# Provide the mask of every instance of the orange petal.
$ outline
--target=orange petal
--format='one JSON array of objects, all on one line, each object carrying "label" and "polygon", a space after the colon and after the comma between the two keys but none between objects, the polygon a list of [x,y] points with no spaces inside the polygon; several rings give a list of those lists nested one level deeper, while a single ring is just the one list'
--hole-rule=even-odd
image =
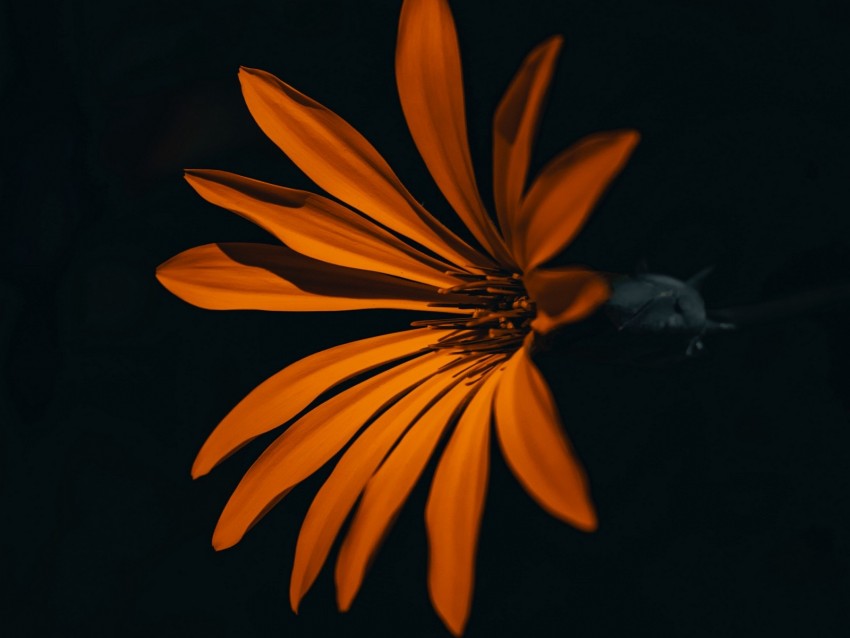
[{"label": "orange petal", "polygon": [[500,373],[496,371],[490,375],[466,408],[442,456],[434,477],[426,509],[426,518],[430,551],[428,577],[429,593],[434,606],[446,626],[458,637],[463,633],[471,608],[476,550],[488,479],[492,404]]},{"label": "orange petal", "polygon": [[431,286],[378,273],[333,265],[298,254],[286,247],[261,244],[221,243],[201,246],[182,252],[158,267],[157,279],[171,292],[189,303],[206,309],[223,310],[246,309],[277,311],[331,311],[380,308],[413,309],[446,312],[467,312],[453,307],[433,308],[428,304],[462,302],[463,296],[441,295]]},{"label": "orange petal", "polygon": [[302,525],[298,540],[290,585],[290,599],[293,610],[297,612],[301,600],[316,578],[341,527],[365,485],[397,440],[439,394],[456,381],[450,374],[437,374],[401,399],[380,416],[364,431],[344,454],[316,496]]},{"label": "orange petal", "polygon": [[434,332],[427,329],[404,331],[356,341],[331,348],[297,361],[263,382],[234,407],[215,429],[203,445],[194,462],[191,475],[196,478],[206,474],[218,463],[250,440],[287,422],[328,389],[366,370],[418,352],[435,341]]},{"label": "orange petal", "polygon": [[489,265],[489,260],[465,243],[431,216],[407,191],[386,162],[363,136],[340,117],[269,73],[242,67],[239,74],[244,97],[251,114],[268,137],[285,153],[317,184],[331,194],[380,223],[428,248],[457,265]]},{"label": "orange petal", "polygon": [[627,130],[599,133],[584,138],[559,155],[547,165],[536,179],[523,200],[521,218],[512,230],[517,244],[521,249],[523,269],[527,272],[556,255],[571,242],[584,224],[596,203],[608,185],[624,166],[639,139],[638,132]]},{"label": "orange petal", "polygon": [[292,249],[304,255],[342,266],[379,272],[441,287],[450,287],[460,282],[443,273],[451,266],[430,257],[406,244],[364,217],[329,199],[313,193],[285,188],[221,171],[209,170],[187,170],[185,176],[190,185],[206,200],[243,216],[267,230]]},{"label": "orange petal", "polygon": [[512,267],[513,261],[485,210],[477,186],[468,144],[461,65],[456,32],[451,12],[445,0],[405,0],[401,11],[396,54],[396,78],[403,110],[414,140],[430,172],[446,198],[479,242],[503,265]]},{"label": "orange petal", "polygon": [[503,234],[510,245],[512,241],[511,231],[520,212],[520,204],[526,181],[533,140],[536,134],[543,105],[563,40],[562,36],[555,36],[535,48],[525,59],[521,67],[514,77],[501,101],[494,117],[493,144],[494,167],[493,180],[495,204]]},{"label": "orange petal", "polygon": [[544,334],[562,325],[578,321],[585,318],[591,314],[610,297],[610,288],[606,279],[594,271],[577,267],[548,268],[536,268],[524,276],[524,283],[530,297],[536,304],[537,315],[531,325],[536,332]]},{"label": "orange petal", "polygon": [[338,606],[343,612],[348,610],[360,586],[367,567],[395,515],[399,511],[421,473],[448,423],[473,390],[462,381],[445,395],[412,426],[367,485],[347,535],[341,546],[335,572]]},{"label": "orange petal", "polygon": [[447,360],[444,355],[430,353],[390,369],[341,393],[312,410],[298,420],[270,445],[246,473],[229,500],[222,513],[213,536],[213,544],[216,549],[224,549],[237,543],[251,526],[269,510],[287,491],[312,474],[338,452],[375,413],[437,371]]},{"label": "orange petal", "polygon": [[507,463],[521,484],[540,506],[554,516],[582,530],[591,531],[597,528],[597,518],[590,497],[586,476],[565,435],[554,401],[543,377],[528,356],[527,347],[522,347],[512,356],[506,366],[496,394],[495,410],[498,439]]}]

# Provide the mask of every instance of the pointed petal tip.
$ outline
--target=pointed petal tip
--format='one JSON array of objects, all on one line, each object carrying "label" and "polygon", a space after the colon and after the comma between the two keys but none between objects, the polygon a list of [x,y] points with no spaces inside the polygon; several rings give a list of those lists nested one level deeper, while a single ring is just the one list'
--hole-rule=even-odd
[{"label": "pointed petal tip", "polygon": [[245,82],[264,82],[268,83],[275,80],[282,83],[277,77],[270,73],[261,69],[244,66],[240,66],[238,74],[239,81],[244,85]]},{"label": "pointed petal tip", "polygon": [[337,599],[337,603],[338,611],[342,613],[347,613],[350,609],[353,602],[353,595],[346,594],[343,598],[343,594],[338,592]]},{"label": "pointed petal tip", "polygon": [[156,266],[155,273],[155,277],[163,287],[164,286],[166,289],[171,290],[167,281],[168,273],[170,267],[169,264],[173,258],[173,257]]},{"label": "pointed petal tip", "polygon": [[196,460],[191,469],[191,476],[194,481],[208,474],[211,468],[203,464],[199,464]]},{"label": "pointed petal tip", "polygon": [[207,171],[203,169],[183,169],[183,178],[197,193],[199,186],[204,182],[204,175]]},{"label": "pointed petal tip", "polygon": [[266,81],[268,73],[259,69],[240,65],[238,73],[238,78],[244,89],[245,83],[250,83]]},{"label": "pointed petal tip", "polygon": [[555,34],[546,39],[541,45],[546,48],[551,48],[555,49],[556,54],[563,47],[565,40],[564,36],[561,34]]},{"label": "pointed petal tip", "polygon": [[[213,532],[212,541],[213,547],[218,551],[228,549],[238,544],[242,539],[248,530],[233,522],[232,518],[229,514],[229,508],[226,506],[219,519]],[[250,529],[250,524],[247,529]]]},{"label": "pointed petal tip", "polygon": [[544,502],[536,498],[532,493],[532,496],[544,510],[554,517],[582,532],[591,533],[596,532],[599,526],[598,519],[593,504],[589,501],[581,504],[577,503],[572,500],[569,502]]},{"label": "pointed petal tip", "polygon": [[298,615],[301,603],[304,597],[309,590],[312,582],[305,587],[303,576],[296,581],[296,571],[293,569],[290,580],[289,595],[290,606],[294,614]]},{"label": "pointed petal tip", "polygon": [[241,539],[240,537],[234,538],[231,534],[222,532],[217,527],[213,534],[212,543],[213,548],[217,551],[228,549],[236,545]]},{"label": "pointed petal tip", "polygon": [[581,531],[589,533],[596,532],[599,527],[598,519],[594,511],[591,510],[588,517],[580,520],[574,518],[571,522],[572,525]]},{"label": "pointed petal tip", "polygon": [[638,144],[641,139],[641,135],[639,131],[632,129],[627,129],[622,132],[625,140],[632,148]]},{"label": "pointed petal tip", "polygon": [[219,552],[232,547],[232,544],[230,545],[220,542],[214,534],[211,544],[213,548],[216,552]]},{"label": "pointed petal tip", "polygon": [[575,503],[566,504],[557,510],[550,512],[556,517],[575,528],[583,532],[591,533],[597,531],[599,526],[598,519],[594,506],[588,499],[586,502],[580,505]]},{"label": "pointed petal tip", "polygon": [[440,619],[451,634],[457,638],[460,638],[464,632],[468,621],[469,615],[468,611],[461,616],[459,615],[453,615],[448,609],[444,610],[439,608],[432,597],[432,601],[435,610]]},{"label": "pointed petal tip", "polygon": [[183,177],[189,183],[191,187],[203,197],[207,198],[200,189],[209,183],[221,183],[222,179],[228,176],[226,172],[215,169],[191,168],[183,169]]},{"label": "pointed petal tip", "polygon": [[339,576],[339,561],[338,559],[335,572],[336,600],[338,611],[342,613],[347,613],[351,608],[354,600],[359,590],[360,583],[354,583],[349,580],[345,581],[341,580]]},{"label": "pointed petal tip", "polygon": [[217,459],[211,459],[209,455],[205,450],[206,444],[201,447],[194,460],[191,470],[192,478],[198,478],[207,475],[217,464]]}]

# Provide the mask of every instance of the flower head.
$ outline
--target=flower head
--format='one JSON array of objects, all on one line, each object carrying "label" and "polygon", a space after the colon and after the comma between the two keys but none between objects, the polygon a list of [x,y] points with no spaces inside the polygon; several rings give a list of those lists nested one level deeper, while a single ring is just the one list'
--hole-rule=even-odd
[{"label": "flower head", "polygon": [[[305,517],[297,544],[290,591],[293,610],[315,580],[350,511],[357,507],[340,549],[335,571],[339,608],[349,609],[372,556],[442,438],[448,439],[433,478],[426,514],[430,553],[428,584],[435,609],[454,634],[462,634],[470,609],[476,547],[488,475],[491,420],[507,464],[530,495],[548,512],[582,530],[594,530],[597,524],[586,477],[565,436],[550,391],[529,354],[534,337],[590,315],[610,294],[605,278],[585,267],[544,267],[576,236],[600,195],[623,166],[639,137],[631,130],[590,135],[554,158],[526,188],[531,145],[562,39],[554,37],[537,47],[525,60],[498,107],[493,126],[494,197],[497,222],[487,213],[478,190],[468,147],[459,50],[452,17],[446,0],[405,0],[401,13],[396,60],[396,77],[403,110],[414,141],[436,183],[479,245],[471,246],[433,217],[404,187],[383,158],[355,129],[328,109],[266,72],[243,68],[239,75],[247,106],[260,127],[316,184],[348,206],[317,194],[280,187],[220,171],[188,170],[185,178],[204,199],[242,215],[274,235],[284,245],[212,244],[185,251],[161,265],[156,275],[165,287],[186,301],[205,308],[316,311],[386,308],[427,311],[431,317],[413,322],[412,329],[340,345],[294,363],[258,386],[226,416],[202,447],[191,472],[198,478],[252,438],[289,424],[246,473],[222,513],[212,541],[218,550],[234,545],[280,498],[346,448]],[[311,407],[330,389],[357,376],[359,382]]]}]

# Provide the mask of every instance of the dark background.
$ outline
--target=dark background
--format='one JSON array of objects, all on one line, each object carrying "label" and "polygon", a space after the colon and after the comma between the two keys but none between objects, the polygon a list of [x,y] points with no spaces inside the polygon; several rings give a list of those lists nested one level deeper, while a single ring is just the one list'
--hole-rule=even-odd
[{"label": "dark background", "polygon": [[[292,361],[328,346],[406,326],[413,315],[380,311],[300,315],[201,311],[168,294],[153,278],[155,266],[183,249],[214,241],[267,241],[262,230],[199,199],[181,179],[182,167],[219,168],[302,189],[312,185],[256,128],[241,100],[236,74],[239,64],[269,70],[339,113],[375,144],[414,194],[444,220],[451,217],[406,131],[394,84],[393,59],[399,2],[197,2],[6,2],[0,6],[3,249],[0,253],[0,451],[2,621],[11,635],[100,636],[448,636],[427,600],[423,511],[428,481],[423,481],[400,516],[348,615],[335,611],[331,570],[325,568],[296,617],[288,606],[288,578],[299,525],[326,470],[293,492],[234,549],[216,554],[209,542],[220,508],[264,441],[244,449],[208,477],[193,483],[188,474],[195,452],[219,419],[256,384]],[[845,636],[850,628],[848,558],[850,507],[850,350],[846,314],[841,308],[709,340],[706,356],[681,366],[660,369],[573,359],[559,343],[537,360],[558,399],[566,426],[588,469],[601,521],[600,531],[587,536],[549,517],[524,494],[495,450],[468,636]],[[626,273],[643,257],[653,270],[684,278],[711,263],[717,267],[704,292],[715,307],[765,299],[827,283],[850,282],[848,192],[850,5],[840,0],[781,3],[746,0],[538,1],[452,2],[461,39],[471,142],[481,189],[490,202],[490,121],[500,95],[525,53],[551,33],[567,39],[534,156],[534,170],[571,142],[593,131],[623,127],[640,129],[644,141],[565,260]]]}]

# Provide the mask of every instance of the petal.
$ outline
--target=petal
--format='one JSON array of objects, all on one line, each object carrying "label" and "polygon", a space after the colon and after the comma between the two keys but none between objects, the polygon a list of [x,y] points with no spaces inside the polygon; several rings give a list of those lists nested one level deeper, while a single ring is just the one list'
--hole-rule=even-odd
[{"label": "petal", "polygon": [[182,252],[157,268],[157,279],[171,292],[189,303],[207,309],[222,310],[245,309],[277,311],[331,311],[380,308],[410,309],[461,313],[466,311],[451,307],[432,308],[431,303],[465,302],[462,295],[441,295],[434,287],[383,274],[333,265],[301,255],[286,247],[261,244],[221,243],[201,246]]},{"label": "petal", "polygon": [[596,514],[590,498],[586,476],[564,434],[554,401],[543,377],[528,356],[527,347],[522,347],[514,354],[507,364],[497,390],[495,402],[496,428],[501,449],[509,467],[528,493],[544,509],[554,516],[582,530],[591,531],[597,528]]},{"label": "petal", "polygon": [[343,612],[348,610],[360,586],[367,567],[395,515],[399,511],[421,473],[447,425],[473,390],[461,381],[445,395],[412,426],[366,486],[350,528],[341,546],[335,572],[338,606]]},{"label": "petal", "polygon": [[396,78],[403,110],[414,140],[430,172],[446,198],[479,242],[502,264],[511,266],[513,262],[486,211],[477,187],[468,144],[461,65],[457,37],[451,12],[445,0],[405,0],[400,17],[396,57]]},{"label": "petal", "polygon": [[267,136],[317,184],[331,194],[380,223],[428,248],[457,265],[490,265],[489,260],[465,243],[431,216],[407,191],[385,161],[364,137],[337,115],[272,75],[262,71],[242,67],[239,75],[246,103],[252,115]]},{"label": "petal", "polygon": [[224,549],[239,542],[248,529],[294,486],[315,472],[344,446],[371,417],[401,394],[406,393],[440,368],[446,361],[446,357],[431,353],[390,369],[341,393],[312,410],[298,420],[270,445],[245,474],[229,500],[222,513],[213,536],[213,544],[216,549]]},{"label": "petal", "polygon": [[492,404],[500,373],[496,370],[487,379],[466,408],[442,456],[434,477],[426,509],[426,518],[430,551],[428,577],[429,593],[434,606],[446,626],[458,637],[463,633],[471,608],[476,550],[488,479]]},{"label": "petal", "polygon": [[263,382],[230,411],[205,442],[194,462],[191,475],[196,478],[206,474],[218,463],[250,440],[289,421],[325,391],[342,382],[369,369],[419,352],[435,341],[433,330],[410,330],[374,337],[340,345],[312,355],[294,363]]},{"label": "petal", "polygon": [[439,287],[451,287],[460,281],[444,274],[450,266],[418,251],[360,215],[329,199],[313,193],[285,188],[221,171],[207,170],[187,170],[185,176],[190,185],[206,200],[243,216],[267,230],[288,246],[301,254],[341,266],[374,271],[405,278]]},{"label": "petal", "polygon": [[316,496],[302,525],[298,540],[290,585],[290,599],[293,610],[297,612],[301,600],[316,578],[341,527],[366,484],[401,435],[437,397],[456,381],[450,374],[437,374],[401,399],[380,416],[362,433],[341,458],[333,471]]},{"label": "petal", "polygon": [[510,245],[512,240],[511,229],[515,226],[526,181],[532,147],[543,105],[563,40],[561,36],[555,36],[535,48],[526,58],[511,82],[497,109],[494,119],[493,140],[494,171],[493,175],[495,204],[503,234]]},{"label": "petal", "polygon": [[591,314],[610,297],[610,288],[605,277],[591,270],[575,267],[551,268],[536,268],[525,275],[524,282],[529,295],[536,305],[537,315],[531,325],[536,332],[544,334],[562,325],[582,320]]},{"label": "petal", "polygon": [[521,217],[512,231],[521,251],[521,264],[526,272],[556,255],[569,244],[584,224],[593,208],[610,182],[623,168],[639,139],[638,132],[627,130],[599,133],[584,138],[553,159],[535,180],[523,202]]}]

